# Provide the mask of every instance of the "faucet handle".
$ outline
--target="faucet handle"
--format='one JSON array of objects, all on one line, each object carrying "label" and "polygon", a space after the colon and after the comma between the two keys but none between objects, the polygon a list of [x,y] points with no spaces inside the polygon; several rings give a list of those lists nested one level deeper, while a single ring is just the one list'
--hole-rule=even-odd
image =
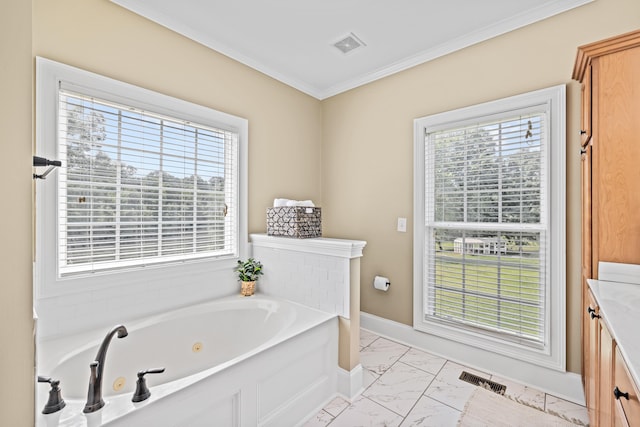
[{"label": "faucet handle", "polygon": [[132,402],[141,402],[149,398],[151,394],[146,384],[146,381],[144,377],[147,374],[157,374],[165,372],[165,368],[152,368],[154,369],[142,370],[137,373],[138,379],[136,385],[136,389],[132,398]]},{"label": "faucet handle", "polygon": [[163,373],[165,370],[164,366],[163,368],[155,368],[146,370],[142,370],[137,373],[138,378],[141,378],[145,376],[143,375],[150,374],[156,374]]},{"label": "faucet handle", "polygon": [[38,376],[37,379],[38,383],[48,383],[52,386],[49,392],[49,398],[42,411],[43,414],[49,414],[54,413],[63,409],[66,405],[62,397],[60,386],[59,388],[60,381],[53,379],[49,377],[42,376]]},{"label": "faucet handle", "polygon": [[[52,379],[49,377],[42,376],[38,376],[37,378],[37,382],[40,383],[52,383]],[[59,384],[59,381],[58,382]]]}]

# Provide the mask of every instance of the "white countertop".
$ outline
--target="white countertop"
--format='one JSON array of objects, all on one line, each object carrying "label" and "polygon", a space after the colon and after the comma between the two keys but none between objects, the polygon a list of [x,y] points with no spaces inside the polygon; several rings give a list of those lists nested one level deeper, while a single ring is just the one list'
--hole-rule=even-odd
[{"label": "white countertop", "polygon": [[601,316],[604,320],[622,355],[637,386],[640,386],[640,285],[638,284],[589,279],[588,283],[599,307]]}]

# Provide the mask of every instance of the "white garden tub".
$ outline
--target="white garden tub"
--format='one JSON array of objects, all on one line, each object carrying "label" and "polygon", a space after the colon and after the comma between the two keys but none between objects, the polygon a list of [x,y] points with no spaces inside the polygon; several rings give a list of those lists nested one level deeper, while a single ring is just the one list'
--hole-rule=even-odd
[{"label": "white garden tub", "polygon": [[[250,297],[228,297],[133,322],[123,322],[130,334],[121,340],[114,336],[107,352],[102,387],[105,408],[86,416],[82,412],[87,395],[90,363],[95,359],[97,349],[110,327],[74,336],[43,341],[38,347],[38,374],[58,379],[67,406],[56,414],[44,415],[40,413],[48,397],[48,385],[38,384],[36,406],[38,426],[219,426],[294,426],[337,392],[337,356],[338,326],[336,316],[287,301],[256,295]],[[131,402],[138,370],[165,367],[165,373],[145,376],[152,396],[141,404]]]}]

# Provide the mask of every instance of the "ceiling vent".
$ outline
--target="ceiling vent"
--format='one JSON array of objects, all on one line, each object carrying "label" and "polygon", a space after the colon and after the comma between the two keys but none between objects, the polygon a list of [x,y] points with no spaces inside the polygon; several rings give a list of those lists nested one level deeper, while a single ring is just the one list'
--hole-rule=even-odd
[{"label": "ceiling vent", "polygon": [[361,40],[353,33],[351,33],[333,45],[343,53],[346,54],[358,48],[366,46],[366,44]]}]

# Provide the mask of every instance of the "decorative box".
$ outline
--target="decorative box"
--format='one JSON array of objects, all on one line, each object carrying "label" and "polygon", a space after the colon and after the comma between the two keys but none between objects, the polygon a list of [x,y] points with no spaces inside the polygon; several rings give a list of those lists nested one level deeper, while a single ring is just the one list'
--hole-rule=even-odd
[{"label": "decorative box", "polygon": [[305,207],[296,206],[292,207],[277,207],[267,208],[267,234],[271,236],[278,236],[300,238],[312,238],[321,237],[321,208],[317,207]]}]

